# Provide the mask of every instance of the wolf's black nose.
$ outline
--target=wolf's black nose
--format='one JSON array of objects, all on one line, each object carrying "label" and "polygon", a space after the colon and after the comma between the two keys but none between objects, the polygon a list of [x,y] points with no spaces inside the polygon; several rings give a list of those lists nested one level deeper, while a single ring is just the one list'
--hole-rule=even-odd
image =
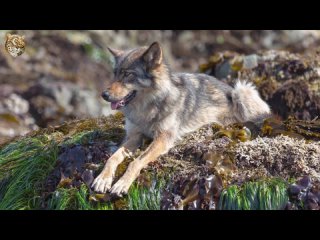
[{"label": "wolf's black nose", "polygon": [[108,101],[110,96],[109,97],[109,93],[106,91],[104,91],[101,95],[104,100]]}]

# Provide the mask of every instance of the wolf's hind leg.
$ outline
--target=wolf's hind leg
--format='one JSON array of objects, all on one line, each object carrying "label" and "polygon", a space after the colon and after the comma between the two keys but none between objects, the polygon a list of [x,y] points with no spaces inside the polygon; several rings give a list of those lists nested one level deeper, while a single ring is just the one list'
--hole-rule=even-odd
[{"label": "wolf's hind leg", "polygon": [[92,185],[95,191],[99,192],[104,193],[110,189],[111,187],[112,181],[116,171],[117,167],[125,158],[126,157],[130,155],[130,152],[134,152],[140,145],[142,140],[142,134],[138,133],[130,133],[132,134],[128,134],[128,138],[120,147],[108,160],[104,167],[103,171],[100,174],[94,181]]},{"label": "wolf's hind leg", "polygon": [[120,196],[127,193],[131,185],[138,176],[141,170],[145,167],[151,162],[156,160],[161,154],[165,154],[173,145],[175,139],[174,139],[173,135],[169,132],[163,132],[157,136],[141,156],[129,164],[129,165],[124,175],[115,183],[111,189],[111,193]]}]

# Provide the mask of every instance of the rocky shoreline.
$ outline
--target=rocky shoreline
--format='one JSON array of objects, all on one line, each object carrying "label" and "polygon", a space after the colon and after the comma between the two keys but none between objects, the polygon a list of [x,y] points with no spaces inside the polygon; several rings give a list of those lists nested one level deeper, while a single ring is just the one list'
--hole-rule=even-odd
[{"label": "rocky shoreline", "polygon": [[[214,39],[210,39],[205,31],[198,33],[198,40],[209,45],[203,50],[200,45],[177,47],[177,43],[190,39],[197,41],[197,37],[189,32],[139,32],[138,36],[129,31],[116,33],[119,38],[131,36],[137,44],[156,35],[164,41],[165,49],[172,52],[170,57],[174,69],[183,70],[196,66],[193,70],[209,74],[231,85],[238,79],[254,83],[263,98],[271,107],[274,116],[259,123],[239,123],[224,127],[211,123],[186,136],[167,153],[145,168],[125,198],[115,198],[107,194],[97,194],[90,189],[90,185],[124,137],[124,118],[118,113],[111,115],[110,107],[99,98],[99,91],[103,86],[103,80],[111,76],[109,56],[105,54],[100,46],[111,40],[109,35],[94,31],[86,34],[80,32],[72,35],[67,32],[56,34],[46,34],[42,32],[25,32],[32,41],[25,53],[19,59],[11,60],[4,52],[0,54],[0,209],[189,209],[320,209],[320,119],[320,52],[308,49],[320,42],[320,35],[308,32],[309,45],[297,44],[300,40],[282,41],[282,46],[297,53],[279,50],[269,50],[281,38],[286,39],[289,33],[280,31],[276,36],[246,32],[247,40],[237,41],[244,33],[217,31]],[[181,58],[191,52],[203,56],[198,62],[186,62]],[[116,178],[120,178],[131,159],[126,159],[117,171]],[[113,43],[125,48],[128,43],[120,40]],[[244,44],[258,38],[263,39],[255,44]],[[141,151],[149,144],[146,139]],[[174,44],[170,45],[169,39],[175,39]],[[41,61],[45,55],[48,62]]]},{"label": "rocky shoreline", "polygon": [[[268,119],[259,126],[252,123],[238,124],[225,127],[209,124],[188,135],[167,153],[143,170],[127,197],[118,199],[108,194],[97,194],[90,189],[90,185],[108,159],[116,149],[124,135],[122,115],[117,115],[104,118],[73,121],[54,128],[37,130],[8,144],[2,145],[0,149],[0,168],[2,173],[0,177],[0,209],[10,208],[7,202],[13,191],[19,191],[22,195],[15,201],[28,203],[25,209],[51,209],[54,204],[59,206],[59,197],[62,192],[71,198],[81,192],[90,209],[103,209],[108,207],[114,209],[130,209],[130,203],[138,201],[135,205],[137,209],[145,201],[135,199],[143,193],[147,197],[153,197],[154,208],[159,209],[234,209],[319,209],[320,138],[317,134],[320,126],[320,120],[308,121],[289,119],[284,122]],[[263,205],[243,205],[245,200],[238,200],[237,204],[230,205],[223,203],[241,194],[243,185],[255,189],[257,195],[259,191],[269,191],[271,201],[267,200]],[[31,190],[16,185],[14,173],[26,174],[32,179],[42,166],[34,165],[37,161],[50,165],[43,177],[28,185],[33,189],[34,196],[27,192]],[[118,169],[116,179],[121,176],[131,159],[127,159]],[[50,158],[37,159],[42,151],[50,153]],[[78,203],[70,203],[66,208],[77,209]],[[300,125],[309,126],[307,131],[301,132]],[[38,201],[30,205],[30,198],[37,197]],[[229,196],[230,189],[237,189],[236,193]],[[22,167],[32,169],[32,171],[24,173]],[[264,193],[260,193],[260,199],[260,203],[264,198]],[[272,128],[270,122],[280,123]],[[148,146],[147,140],[142,149]],[[32,150],[28,158],[28,153],[30,147]],[[14,157],[20,153],[23,157]],[[283,198],[272,198],[279,195]],[[157,196],[151,196],[156,192]]]}]

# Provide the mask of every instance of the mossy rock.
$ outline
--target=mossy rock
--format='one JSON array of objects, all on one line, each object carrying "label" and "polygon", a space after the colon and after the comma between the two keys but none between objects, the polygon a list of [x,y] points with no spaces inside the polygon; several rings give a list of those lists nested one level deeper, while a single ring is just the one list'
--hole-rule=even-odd
[{"label": "mossy rock", "polygon": [[[129,190],[129,194],[123,198],[116,198],[107,194],[96,194],[90,188],[93,179],[99,174],[105,163],[117,148],[124,136],[124,120],[121,114],[101,118],[71,121],[59,126],[42,129],[31,132],[26,136],[17,138],[0,146],[0,209],[129,209],[216,209],[219,203],[220,194],[231,185],[241,186],[249,182],[265,179],[279,178],[286,182],[293,178],[297,179],[308,174],[314,182],[319,178],[320,166],[319,162],[320,148],[318,132],[319,126],[319,121],[305,121],[290,119],[283,122],[276,120],[268,119],[259,124],[248,123],[240,124],[234,124],[224,127],[214,124],[209,124],[186,136],[167,153],[143,170],[141,174]],[[131,159],[127,159],[118,169],[116,178],[120,178]],[[292,134],[282,135],[287,132]],[[144,148],[148,145],[146,141]]]}]

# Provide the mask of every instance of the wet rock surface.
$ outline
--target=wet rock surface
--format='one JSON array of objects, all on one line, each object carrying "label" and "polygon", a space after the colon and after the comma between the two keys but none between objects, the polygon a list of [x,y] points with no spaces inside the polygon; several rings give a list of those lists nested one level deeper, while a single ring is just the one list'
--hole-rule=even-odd
[{"label": "wet rock surface", "polygon": [[300,179],[295,183],[291,184],[288,189],[290,200],[288,204],[286,209],[291,210],[298,210],[302,209],[307,210],[319,210],[320,208],[320,188],[319,181],[312,181],[310,177],[306,176],[304,176],[304,177]]},{"label": "wet rock surface", "polygon": [[66,147],[61,149],[58,157],[57,164],[56,168],[49,177],[47,181],[47,188],[49,192],[53,192],[57,187],[79,187],[84,182],[89,188],[95,177],[94,172],[101,168],[101,163],[105,163],[110,156],[111,151],[110,150],[112,143],[104,142],[106,143],[91,143],[87,145],[76,145],[72,147]]},{"label": "wet rock surface", "polygon": [[[123,119],[121,114],[107,118],[74,121],[52,128],[38,130],[29,134],[28,137],[35,138],[44,134],[57,143],[56,162],[55,166],[42,183],[43,187],[40,193],[41,209],[50,209],[52,199],[60,199],[68,191],[72,191],[72,196],[81,196],[82,201],[87,201],[95,206],[101,204],[112,204],[114,209],[150,209],[187,210],[204,209],[208,210],[227,209],[319,209],[318,201],[320,162],[320,137],[316,134],[320,125],[318,120],[306,121],[291,119],[284,121],[273,119],[267,119],[259,124],[248,123],[240,124],[234,124],[224,127],[213,124],[209,124],[186,136],[180,141],[167,153],[144,169],[129,192],[129,196],[124,198],[116,198],[108,194],[101,194],[93,192],[90,187],[93,180],[101,171],[105,163],[116,149],[124,136]],[[115,181],[123,174],[132,158],[127,158],[117,169]],[[144,149],[150,144],[147,140],[142,148]],[[0,168],[8,166],[0,163]],[[1,153],[6,159],[6,153]]]},{"label": "wet rock surface", "polygon": [[[287,128],[277,120],[267,119],[259,126],[248,123],[244,124],[243,128],[247,128],[252,133],[260,128],[259,132],[244,140],[242,135],[235,135],[234,132],[239,133],[240,126],[231,126],[219,129],[216,125],[208,125],[186,137],[182,142],[172,149],[165,155],[160,158],[161,164],[166,167],[168,163],[174,169],[170,178],[173,186],[170,191],[165,194],[162,201],[164,209],[215,209],[218,203],[211,198],[211,202],[204,205],[200,200],[209,194],[200,195],[199,191],[201,184],[209,181],[214,176],[214,183],[217,189],[225,188],[231,185],[236,185],[240,186],[249,182],[278,178],[287,182],[291,179],[298,179],[306,176],[316,182],[320,180],[320,147],[319,138],[312,138],[316,141],[306,140],[305,137],[295,132],[299,132],[299,125],[308,125],[308,122],[298,121],[289,118]],[[270,122],[276,122],[280,125],[273,125],[274,129],[267,133],[262,133],[270,126]],[[218,191],[211,189],[209,195]],[[295,129],[292,121],[297,124]],[[189,195],[185,191],[192,191]],[[294,129],[291,133],[289,129]],[[313,131],[317,134],[318,130]]]},{"label": "wet rock surface", "polygon": [[164,190],[163,195],[161,201],[161,209],[164,210],[215,210],[218,203],[221,192],[223,188],[221,177],[213,175],[206,177],[202,177],[192,176],[188,178],[181,179],[174,184],[170,190]]}]

